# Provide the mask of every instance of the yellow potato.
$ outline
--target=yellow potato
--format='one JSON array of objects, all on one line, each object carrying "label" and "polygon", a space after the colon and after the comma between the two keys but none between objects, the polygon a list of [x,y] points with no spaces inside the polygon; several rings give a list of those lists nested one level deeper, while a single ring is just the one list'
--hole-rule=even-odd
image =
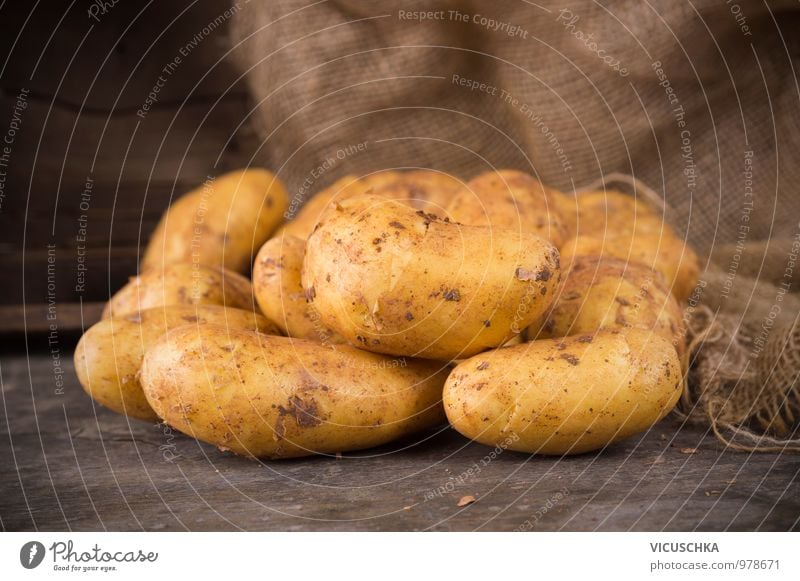
[{"label": "yellow potato", "polygon": [[249,279],[239,274],[225,269],[185,263],[176,263],[160,269],[147,271],[133,278],[110,299],[103,311],[103,319],[132,313],[146,309],[160,306],[202,304],[224,306],[241,309],[250,310],[254,309],[253,292]]},{"label": "yellow potato", "polygon": [[556,338],[579,334],[590,334],[601,329],[621,329],[633,327],[651,330],[671,341],[681,356],[685,348],[682,312],[677,300],[671,295],[661,274],[641,264],[624,262],[616,259],[591,256],[575,258],[565,275],[562,287],[551,310],[543,320],[528,329],[528,339]]},{"label": "yellow potato", "polygon": [[671,293],[680,301],[687,299],[693,291],[699,275],[699,263],[696,255],[691,248],[670,232],[659,233],[637,232],[621,232],[617,234],[610,234],[603,238],[580,235],[569,241],[561,247],[561,256],[566,266],[575,256],[599,256],[615,258],[628,262],[636,262],[659,271],[665,278]]},{"label": "yellow potato", "polygon": [[555,199],[558,193],[545,187],[530,175],[514,170],[500,170],[483,173],[469,181],[452,200],[447,209],[447,214],[451,220],[468,225],[510,229],[536,234],[548,240],[558,247],[567,239],[568,233],[567,224]]},{"label": "yellow potato", "polygon": [[445,173],[428,170],[416,170],[405,172],[384,172],[377,174],[372,180],[366,179],[361,182],[369,189],[368,193],[389,199],[403,202],[416,209],[442,217],[447,216],[447,208],[453,198],[463,185],[459,180]]},{"label": "yellow potato", "polygon": [[242,273],[249,272],[253,255],[281,223],[288,201],[288,197],[283,185],[271,172],[260,169],[249,169],[229,173],[209,182],[178,199],[165,213],[155,230],[146,249],[141,266],[142,272],[151,269],[157,270],[174,263],[191,263],[225,268]]},{"label": "yellow potato", "polygon": [[269,240],[259,251],[253,269],[253,285],[257,301],[264,315],[288,336],[312,340],[326,344],[344,343],[343,339],[323,325],[313,305],[307,302],[301,281],[301,272],[306,244],[304,239],[285,234]]},{"label": "yellow potato", "polygon": [[396,360],[341,345],[334,350],[310,341],[279,337],[209,325],[175,328],[146,353],[141,373],[141,382],[150,405],[169,425],[193,437],[241,455],[272,458],[289,458],[314,454],[330,454],[373,447],[442,422],[441,391],[448,372],[441,364],[411,360]]},{"label": "yellow potato", "polygon": [[444,221],[395,201],[365,194],[343,201],[328,212],[307,242],[302,280],[307,299],[312,301],[324,324],[354,345],[374,352],[439,359],[457,359],[503,344],[540,317],[551,305],[560,277],[558,250],[536,235],[514,231],[461,225]]},{"label": "yellow potato", "polygon": [[345,176],[309,199],[300,210],[294,219],[284,226],[275,236],[284,233],[306,240],[324,213],[334,200],[340,202],[354,195],[369,193],[389,199],[401,201],[417,209],[442,215],[451,198],[462,184],[457,179],[444,173],[425,170],[407,172],[383,171],[368,175],[360,179],[352,175]]},{"label": "yellow potato", "polygon": [[655,209],[646,200],[638,200],[632,196],[615,190],[581,192],[576,196],[577,214],[576,235],[592,235],[602,237],[605,233],[634,232],[658,232],[664,229],[672,230],[664,221],[659,210]]},{"label": "yellow potato", "polygon": [[680,396],[682,384],[681,366],[674,348],[664,337],[642,330],[631,329],[624,331],[600,331],[595,334],[537,341],[481,354],[459,364],[450,375],[444,389],[443,400],[448,419],[454,428],[465,436],[481,443],[523,452],[555,455],[574,454],[600,449],[609,444],[648,429],[672,409]]},{"label": "yellow potato", "polygon": [[361,193],[365,188],[355,175],[347,175],[313,196],[304,204],[295,217],[276,233],[276,238],[283,234],[294,236],[305,240],[310,235],[323,213],[332,201],[345,199],[354,194]]},{"label": "yellow potato", "polygon": [[101,321],[86,331],[79,341],[74,354],[76,374],[85,391],[97,402],[119,413],[142,420],[156,420],[157,416],[146,401],[138,379],[138,374],[145,350],[169,329],[187,324],[214,323],[235,328],[255,329],[266,332],[278,332],[276,328],[263,317],[248,311],[208,305],[181,305],[154,308]]},{"label": "yellow potato", "polygon": [[566,232],[566,237],[563,242],[575,236],[578,231],[578,206],[577,197],[571,194],[562,192],[553,188],[548,188],[552,195],[552,199],[562,218]]}]

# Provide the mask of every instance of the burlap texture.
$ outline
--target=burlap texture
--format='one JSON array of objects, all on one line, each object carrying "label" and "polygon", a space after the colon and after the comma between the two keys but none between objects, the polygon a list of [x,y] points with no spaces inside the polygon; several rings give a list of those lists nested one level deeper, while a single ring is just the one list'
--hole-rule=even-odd
[{"label": "burlap texture", "polygon": [[[613,172],[633,176],[666,200],[672,225],[694,246],[707,270],[687,310],[692,344],[692,369],[683,408],[689,416],[709,419],[718,433],[734,430],[725,440],[746,448],[799,446],[794,436],[797,399],[795,362],[798,358],[795,236],[800,232],[796,185],[800,180],[800,86],[796,75],[800,61],[800,6],[794,1],[757,2],[608,0],[604,2],[445,1],[396,3],[337,0],[313,4],[276,0],[250,3],[237,13],[233,27],[234,49],[254,97],[253,119],[264,140],[256,160],[276,170],[292,191],[304,198],[347,173],[362,174],[386,168],[434,168],[465,178],[494,167],[510,167],[530,172],[549,185],[570,193]],[[435,11],[434,18],[419,18],[417,11]]]}]

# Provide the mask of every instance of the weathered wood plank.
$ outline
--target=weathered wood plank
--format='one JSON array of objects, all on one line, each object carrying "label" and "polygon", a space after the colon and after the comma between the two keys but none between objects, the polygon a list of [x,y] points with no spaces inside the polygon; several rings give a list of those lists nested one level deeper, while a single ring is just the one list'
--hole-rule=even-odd
[{"label": "weathered wood plank", "polygon": [[[4,529],[143,530],[513,530],[519,527],[541,530],[797,530],[800,513],[800,461],[797,456],[774,454],[751,455],[727,451],[703,430],[668,418],[642,437],[619,444],[602,453],[565,459],[539,458],[508,452],[493,455],[489,448],[468,442],[448,428],[377,450],[345,455],[342,459],[314,458],[272,463],[257,463],[228,455],[158,426],[128,420],[93,405],[72,377],[68,351],[61,360],[65,379],[63,394],[57,389],[51,356],[9,357],[2,362],[4,416],[9,418],[10,433],[4,428],[0,452],[5,470],[0,473],[0,515]],[[461,509],[455,505],[463,495],[474,495],[478,501]],[[695,455],[681,452],[684,448],[697,448]]]},{"label": "weathered wood plank", "polygon": [[10,305],[0,306],[0,333],[14,334],[19,333],[48,333],[53,330],[64,332],[80,332],[100,320],[105,303],[101,302],[88,302],[83,304],[77,303],[65,303],[52,305],[44,304]]}]

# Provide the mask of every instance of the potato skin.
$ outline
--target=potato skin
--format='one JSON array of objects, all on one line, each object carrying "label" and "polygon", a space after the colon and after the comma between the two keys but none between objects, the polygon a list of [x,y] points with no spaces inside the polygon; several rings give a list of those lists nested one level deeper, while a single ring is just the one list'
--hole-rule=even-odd
[{"label": "potato skin", "polygon": [[103,311],[102,319],[138,312],[142,310],[161,306],[201,304],[224,306],[247,310],[254,309],[253,290],[249,280],[240,274],[224,269],[188,263],[170,264],[161,269],[147,271],[133,278],[123,287],[112,296]]},{"label": "potato skin", "polygon": [[158,419],[144,397],[138,378],[138,374],[145,350],[169,329],[184,325],[211,322],[235,328],[257,329],[266,332],[279,331],[261,315],[243,310],[206,305],[180,305],[154,308],[131,314],[118,316],[101,321],[87,330],[79,341],[74,353],[76,374],[85,391],[97,402],[117,412],[131,417],[153,422]]},{"label": "potato skin", "polygon": [[366,195],[347,199],[328,212],[308,241],[302,275],[303,288],[325,324],[352,344],[374,352],[439,359],[457,359],[502,344],[541,316],[551,305],[560,277],[558,250],[534,234],[458,225],[412,209],[399,202]]},{"label": "potato skin", "polygon": [[365,187],[355,175],[348,175],[335,182],[330,186],[314,195],[302,206],[293,219],[289,222],[275,234],[275,238],[285,234],[305,240],[311,233],[324,212],[333,200],[344,200],[352,195],[362,193]]},{"label": "potato skin", "polygon": [[575,257],[565,275],[563,284],[554,304],[544,320],[528,328],[528,338],[532,340],[564,337],[569,335],[590,334],[602,329],[622,329],[633,327],[651,330],[671,341],[680,355],[685,351],[682,311],[676,299],[671,295],[661,274],[641,264],[594,256]]},{"label": "potato skin", "polygon": [[470,180],[451,201],[447,209],[447,214],[451,220],[468,225],[513,229],[518,231],[534,233],[548,240],[558,248],[568,238],[569,232],[566,219],[562,216],[560,207],[556,197],[559,193],[547,188],[529,174],[514,170],[497,170],[483,173]]},{"label": "potato skin", "polygon": [[681,369],[677,354],[668,340],[647,331],[631,329],[626,331],[601,331],[596,334],[538,341],[481,354],[463,362],[454,369],[445,386],[443,399],[448,419],[455,429],[467,437],[490,446],[500,445],[521,452],[554,455],[576,454],[599,449],[611,443],[646,430],[669,412],[679,399],[682,385]]},{"label": "potato skin", "polygon": [[445,173],[428,170],[416,170],[404,172],[380,172],[362,182],[366,188],[365,192],[388,199],[404,202],[412,208],[436,215],[443,218],[447,216],[447,209],[453,198],[463,186],[462,182],[456,178]]},{"label": "potato skin", "polygon": [[252,257],[281,223],[289,199],[284,186],[271,172],[260,169],[248,169],[227,173],[182,196],[165,212],[151,237],[141,264],[142,271],[161,268],[168,264],[189,262],[215,267],[223,267],[243,274],[250,271]]},{"label": "potato skin", "polygon": [[192,326],[177,328],[165,336],[146,354],[141,373],[141,380],[150,405],[169,425],[193,437],[245,456],[276,459],[341,452],[372,447],[442,422],[441,391],[448,372],[439,363],[409,360],[404,362],[342,346],[332,349],[310,341],[270,336],[242,330],[230,330],[214,325]]},{"label": "potato skin", "polygon": [[301,272],[305,252],[306,240],[284,233],[266,242],[257,255],[253,269],[253,285],[257,302],[265,316],[288,336],[316,341],[325,344],[339,344],[345,341],[322,323],[313,305],[308,303],[301,282]]},{"label": "potato skin", "polygon": [[632,196],[616,190],[583,191],[576,195],[577,213],[577,234],[603,236],[605,232],[630,232],[635,229],[641,232],[650,232],[659,231],[663,228],[669,228],[659,212],[644,201],[638,200]]},{"label": "potato skin", "polygon": [[691,295],[699,275],[699,264],[697,256],[691,248],[669,231],[661,233],[641,232],[622,232],[607,235],[603,238],[586,235],[577,236],[561,247],[561,255],[565,265],[570,263],[575,256],[599,256],[615,258],[628,262],[636,262],[659,271],[665,278],[669,289],[678,301],[684,301]]},{"label": "potato skin", "polygon": [[330,186],[311,197],[292,220],[276,233],[275,237],[285,233],[305,240],[311,234],[323,215],[334,201],[340,202],[352,196],[368,193],[388,199],[401,201],[418,210],[445,216],[445,210],[451,199],[462,185],[460,181],[446,173],[427,170],[419,170],[403,172],[388,170],[373,173],[361,178],[351,175],[343,177]]}]

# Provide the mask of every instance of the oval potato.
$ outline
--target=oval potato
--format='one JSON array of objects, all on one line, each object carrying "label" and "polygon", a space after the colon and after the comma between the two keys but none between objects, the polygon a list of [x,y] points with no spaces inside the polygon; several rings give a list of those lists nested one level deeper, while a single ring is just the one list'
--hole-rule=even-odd
[{"label": "oval potato", "polygon": [[313,305],[307,302],[301,281],[301,272],[305,252],[306,240],[285,233],[275,237],[263,245],[256,258],[253,270],[253,286],[257,302],[264,315],[288,336],[316,341],[325,344],[333,344],[344,343],[343,339],[323,325]]},{"label": "oval potato", "polygon": [[636,231],[647,232],[659,231],[663,228],[669,228],[658,209],[654,208],[646,201],[615,190],[580,191],[576,196],[577,212],[577,234],[602,236],[607,232],[611,233]]},{"label": "oval potato", "polygon": [[302,278],[303,287],[326,326],[352,344],[374,352],[448,360],[464,357],[504,343],[538,318],[550,307],[560,278],[558,250],[536,235],[507,230],[458,225],[410,208],[399,202],[366,195],[347,199],[328,212],[307,242]]},{"label": "oval potato", "polygon": [[514,229],[518,231],[534,233],[548,240],[558,248],[567,239],[569,232],[566,221],[555,198],[557,193],[545,187],[537,180],[528,174],[514,170],[497,170],[483,173],[470,180],[452,200],[447,208],[447,214],[451,220],[467,225]]},{"label": "oval potato", "polygon": [[278,333],[277,329],[262,316],[249,311],[206,305],[179,305],[153,308],[136,313],[115,317],[101,321],[87,330],[79,341],[74,353],[76,374],[85,391],[97,402],[119,413],[142,420],[154,421],[158,418],[145,399],[138,377],[145,350],[171,328],[188,324],[215,323],[235,328],[245,328]]},{"label": "oval potato", "polygon": [[648,429],[671,410],[679,399],[682,386],[681,366],[675,348],[663,337],[643,330],[632,329],[625,331],[601,331],[595,334],[537,341],[481,354],[461,363],[453,370],[445,386],[443,397],[446,414],[452,426],[464,436],[484,444],[529,453],[557,455],[576,454],[600,449],[609,444]]},{"label": "oval potato", "polygon": [[580,235],[569,241],[561,247],[561,256],[566,266],[575,256],[599,256],[615,258],[628,262],[636,262],[659,271],[665,278],[671,293],[680,301],[687,299],[693,291],[699,276],[699,264],[697,256],[690,247],[670,232],[666,231],[662,233],[640,232],[621,232],[609,235],[603,238]]},{"label": "oval potato", "polygon": [[182,196],[165,212],[150,239],[141,264],[141,270],[157,270],[174,263],[196,263],[214,267],[223,267],[241,273],[249,272],[253,256],[282,222],[288,199],[284,186],[271,172],[261,169],[247,169],[227,173]]},{"label": "oval potato", "polygon": [[252,286],[247,278],[230,270],[188,263],[166,265],[163,269],[150,270],[132,278],[129,282],[112,296],[103,311],[102,319],[138,312],[145,309],[161,306],[201,304],[224,306],[241,309],[252,310],[254,306]]},{"label": "oval potato", "polygon": [[306,240],[312,232],[324,213],[334,201],[340,202],[354,195],[368,193],[403,202],[416,209],[443,215],[451,198],[462,184],[459,180],[445,173],[428,170],[419,170],[404,172],[388,170],[374,173],[361,178],[352,175],[348,175],[338,180],[334,184],[311,197],[298,212],[295,218],[285,225],[275,236],[284,233]]},{"label": "oval potato", "polygon": [[380,196],[384,198],[403,202],[415,209],[434,214],[440,217],[447,217],[447,208],[458,191],[463,187],[463,183],[456,178],[446,173],[429,170],[415,170],[403,172],[384,172],[362,182],[367,188],[366,193]]},{"label": "oval potato", "polygon": [[209,325],[175,328],[146,353],[140,379],[150,405],[169,425],[193,437],[241,455],[260,458],[288,458],[317,454],[330,454],[373,447],[442,422],[441,391],[448,371],[434,362],[396,360],[341,345],[334,350],[309,341],[279,337]]},{"label": "oval potato", "polygon": [[564,276],[564,281],[555,303],[543,321],[529,328],[528,339],[548,339],[580,334],[590,334],[602,329],[622,329],[633,327],[650,330],[672,341],[680,356],[685,349],[682,311],[675,297],[671,295],[661,274],[641,264],[593,256],[575,258]]}]

